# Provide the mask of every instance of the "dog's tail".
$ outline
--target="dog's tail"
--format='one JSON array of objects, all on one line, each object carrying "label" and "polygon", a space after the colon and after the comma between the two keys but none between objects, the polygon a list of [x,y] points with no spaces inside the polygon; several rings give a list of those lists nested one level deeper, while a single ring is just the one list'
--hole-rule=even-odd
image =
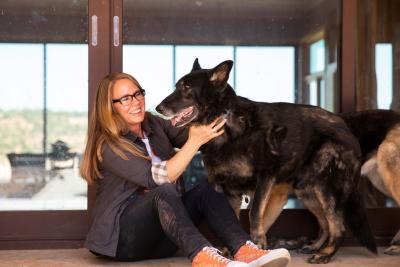
[{"label": "dog's tail", "polygon": [[347,224],[350,229],[361,245],[365,246],[369,250],[377,255],[377,249],[375,241],[369,224],[367,219],[367,215],[365,206],[364,206],[358,191],[354,191],[350,196],[346,204],[344,217]]}]

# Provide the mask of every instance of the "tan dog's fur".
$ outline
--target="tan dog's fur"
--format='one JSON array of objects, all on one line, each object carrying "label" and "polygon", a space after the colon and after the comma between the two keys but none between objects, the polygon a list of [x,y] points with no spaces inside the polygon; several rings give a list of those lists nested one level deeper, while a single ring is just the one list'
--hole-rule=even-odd
[{"label": "tan dog's fur", "polygon": [[[370,158],[363,166],[361,170],[363,176],[368,177],[372,184],[379,190],[386,195],[392,198],[400,207],[400,124],[398,124],[390,130],[376,152]],[[400,255],[400,229],[393,239],[389,248],[384,252],[387,254],[391,254]]]}]

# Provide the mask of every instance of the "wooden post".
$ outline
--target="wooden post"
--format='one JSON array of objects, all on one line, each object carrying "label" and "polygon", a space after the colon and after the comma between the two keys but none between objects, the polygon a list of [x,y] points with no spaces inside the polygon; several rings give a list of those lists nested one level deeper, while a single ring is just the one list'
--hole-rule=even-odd
[{"label": "wooden post", "polygon": [[357,110],[373,109],[377,108],[377,86],[375,66],[375,50],[377,27],[377,0],[358,0],[358,4],[357,8],[358,12],[357,17],[357,35],[358,39],[357,42],[356,65],[356,98]]}]

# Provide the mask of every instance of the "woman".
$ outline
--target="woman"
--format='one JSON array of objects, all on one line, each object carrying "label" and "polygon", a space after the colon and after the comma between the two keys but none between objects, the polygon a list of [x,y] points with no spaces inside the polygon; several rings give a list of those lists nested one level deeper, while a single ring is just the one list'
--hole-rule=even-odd
[{"label": "woman", "polygon": [[[208,125],[190,127],[189,131],[173,127],[170,122],[145,112],[145,92],[132,76],[122,73],[107,75],[101,82],[98,89],[94,107],[90,117],[87,143],[81,167],[81,175],[90,183],[96,183],[97,193],[94,211],[94,219],[84,245],[95,254],[111,257],[116,260],[129,261],[160,258],[172,256],[179,247],[192,261],[192,266],[266,266],[270,263],[276,266],[285,266],[290,258],[288,252],[283,249],[269,251],[258,249],[250,240],[249,236],[242,228],[224,195],[215,191],[206,182],[187,192],[183,192],[180,177],[201,145],[222,134],[225,120],[215,121]],[[224,243],[234,257],[234,262],[221,256],[208,240],[203,237],[196,227],[205,218],[214,232]],[[173,147],[181,148],[177,153]]]}]

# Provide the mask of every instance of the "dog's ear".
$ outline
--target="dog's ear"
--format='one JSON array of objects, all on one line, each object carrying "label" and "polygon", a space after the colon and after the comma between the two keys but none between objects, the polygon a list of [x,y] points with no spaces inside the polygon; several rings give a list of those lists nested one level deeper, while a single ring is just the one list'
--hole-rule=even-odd
[{"label": "dog's ear", "polygon": [[210,81],[213,82],[221,84],[226,83],[229,77],[229,74],[231,69],[233,65],[233,61],[229,60],[228,60],[221,63],[211,70],[210,77]]},{"label": "dog's ear", "polygon": [[195,71],[200,70],[202,69],[199,63],[198,58],[196,58],[193,64],[193,66],[191,72]]}]

